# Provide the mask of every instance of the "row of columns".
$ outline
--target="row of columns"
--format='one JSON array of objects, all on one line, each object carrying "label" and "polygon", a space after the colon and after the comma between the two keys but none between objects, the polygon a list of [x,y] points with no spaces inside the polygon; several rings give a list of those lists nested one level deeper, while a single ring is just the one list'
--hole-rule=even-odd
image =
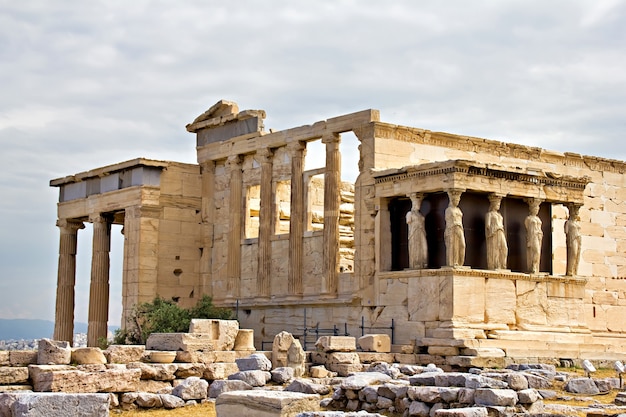
[{"label": "row of columns", "polygon": [[[99,339],[107,337],[108,323],[109,293],[110,239],[112,219],[103,213],[90,217],[89,221],[93,223],[93,241],[88,319],[88,327],[87,342],[88,346],[98,346]],[[82,221],[71,219],[59,219],[57,222],[60,232],[57,291],[56,298],[54,339],[66,341],[73,343],[75,297],[77,238],[78,230],[85,228]]]},{"label": "row of columns", "polygon": [[[334,296],[338,289],[340,188],[341,176],[340,135],[333,133],[322,136],[322,141],[326,146],[326,164],[324,178],[324,225],[323,238],[324,242],[323,255],[324,263],[321,290],[322,294]],[[286,145],[291,159],[290,222],[288,270],[288,294],[297,296],[303,294],[303,241],[306,219],[306,206],[303,179],[306,142],[295,141]],[[274,149],[262,148],[257,151],[255,156],[261,167],[259,229],[258,242],[257,297],[271,297],[271,240],[275,227],[275,206],[272,175]],[[227,279],[226,288],[227,296],[234,298],[240,297],[242,215],[244,209],[243,192],[243,174],[242,169],[243,155],[232,155],[227,160],[226,164],[230,190],[229,205],[229,228],[227,248]]]},{"label": "row of columns", "polygon": [[[463,225],[463,213],[458,206],[463,190],[453,189],[447,191],[449,203],[445,211],[445,225],[444,238],[446,250],[446,260],[447,266],[456,267],[464,265],[466,246]],[[485,220],[485,228],[488,269],[506,269],[507,263],[508,248],[502,215],[499,211],[503,195],[493,193],[489,195],[490,207]],[[419,193],[413,193],[408,196],[411,200],[413,206],[406,216],[406,220],[409,227],[409,264],[411,268],[417,269],[426,267],[428,263],[428,257],[425,224],[425,220],[420,211],[423,194]],[[538,215],[539,209],[543,200],[536,198],[528,198],[529,213],[524,222],[526,228],[527,264],[527,272],[533,274],[540,272],[541,249],[543,236],[542,227],[542,222]],[[567,258],[566,275],[576,275],[580,258],[581,240],[578,210],[581,205],[569,204],[569,217],[565,224]]]}]

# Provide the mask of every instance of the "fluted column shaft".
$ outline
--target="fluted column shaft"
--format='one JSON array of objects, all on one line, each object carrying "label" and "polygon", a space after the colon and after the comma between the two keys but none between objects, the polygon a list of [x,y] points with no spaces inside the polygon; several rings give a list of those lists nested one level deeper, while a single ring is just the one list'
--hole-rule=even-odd
[{"label": "fluted column shaft", "polygon": [[88,324],[87,345],[91,347],[96,347],[100,338],[107,338],[107,333],[109,298],[110,241],[111,223],[110,219],[104,215],[100,214],[89,219],[93,222],[93,244],[91,270],[91,279],[88,318]]},{"label": "fluted column shaft", "polygon": [[341,174],[341,158],[339,149],[340,137],[338,134],[331,134],[323,137],[322,142],[326,144],[326,164],[324,178],[324,253],[324,279],[322,287],[322,294],[333,295],[337,295],[338,283],[339,247],[339,220],[340,198]]},{"label": "fluted column shaft", "polygon": [[56,301],[54,334],[53,336],[54,340],[63,341],[67,341],[73,345],[75,297],[76,260],[77,246],[77,231],[85,227],[83,223],[78,221],[63,219],[59,219],[56,224],[60,230],[60,236]]},{"label": "fluted column shaft", "polygon": [[265,148],[257,151],[257,157],[261,165],[260,202],[259,222],[258,253],[257,290],[257,295],[266,297],[270,295],[271,285],[271,241],[273,221],[273,212],[274,202],[272,190],[272,168],[273,170],[272,157],[273,153],[270,149]]},{"label": "fluted column shaft", "polygon": [[227,264],[227,294],[231,297],[238,297],[240,288],[241,257],[242,203],[242,191],[243,187],[242,180],[241,157],[238,154],[228,157],[227,163],[230,173],[230,189],[229,212],[229,234]]},{"label": "fluted column shaft", "polygon": [[291,158],[291,172],[290,211],[291,215],[290,220],[289,250],[288,291],[290,295],[303,295],[302,269],[303,249],[303,240],[305,220],[303,176],[304,167],[305,145],[300,141],[289,143],[289,150]]}]

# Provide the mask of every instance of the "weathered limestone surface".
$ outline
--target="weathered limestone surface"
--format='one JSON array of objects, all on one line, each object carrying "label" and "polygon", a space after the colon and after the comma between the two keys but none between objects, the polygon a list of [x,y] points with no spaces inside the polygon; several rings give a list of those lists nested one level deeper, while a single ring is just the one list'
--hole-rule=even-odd
[{"label": "weathered limestone surface", "polygon": [[211,398],[216,398],[224,392],[235,391],[250,390],[254,388],[244,381],[238,380],[216,380],[211,383],[209,387],[208,396]]},{"label": "weathered limestone surface", "polygon": [[51,365],[56,364],[60,365],[67,364],[71,362],[72,349],[67,341],[55,341],[44,338],[39,340],[37,354],[37,363]]},{"label": "weathered limestone surface", "polygon": [[391,352],[391,340],[389,335],[383,334],[370,334],[360,337],[358,340],[359,347],[366,352],[374,352],[387,353]]},{"label": "weathered limestone surface", "polygon": [[142,380],[140,380],[137,384],[136,388],[138,392],[155,393],[170,393],[173,389],[171,381]]},{"label": "weathered limestone surface", "polygon": [[32,393],[28,394],[18,394],[11,407],[13,417],[66,417],[71,415],[101,417],[109,416],[109,395],[105,394],[82,394],[50,393]]},{"label": "weathered limestone surface", "polygon": [[141,362],[134,362],[126,365],[127,369],[132,370],[140,370],[141,379],[148,380],[167,381],[171,381],[175,379],[175,374],[178,368],[178,364],[148,364]]},{"label": "weathered limestone surface", "polygon": [[202,377],[206,369],[206,365],[203,363],[176,363],[177,368],[175,373],[176,379],[186,378],[194,376],[197,377]]},{"label": "weathered limestone surface", "polygon": [[216,350],[215,340],[210,334],[190,333],[153,333],[148,338],[146,342],[146,349],[149,350],[174,351],[209,351]]},{"label": "weathered limestone surface", "polygon": [[239,331],[239,322],[236,320],[199,319],[198,319],[192,319],[190,326],[189,333],[194,334],[202,334],[213,340],[214,350],[226,351],[231,350],[234,348],[235,341]]},{"label": "weathered limestone surface", "polygon": [[207,398],[208,389],[209,385],[207,381],[198,377],[189,377],[179,384],[173,389],[172,394],[184,400],[201,400]]},{"label": "weathered limestone surface", "polygon": [[274,338],[272,346],[272,364],[274,368],[283,367],[289,367],[294,369],[294,376],[297,377],[304,375],[305,369],[306,356],[298,339],[295,339],[292,334],[283,331],[276,335]]},{"label": "weathered limestone surface", "polygon": [[[177,362],[202,363],[235,363],[235,361],[238,356],[238,352],[232,351],[178,351],[176,359]],[[248,355],[248,352],[244,353]]]},{"label": "weathered limestone surface", "polygon": [[316,343],[316,347],[320,350],[327,352],[351,352],[356,350],[356,340],[354,337],[346,336],[321,336]]},{"label": "weathered limestone surface", "polygon": [[272,362],[263,354],[253,354],[243,358],[236,359],[236,363],[240,371],[257,370],[266,371],[270,371],[272,368]]},{"label": "weathered limestone surface", "polygon": [[34,390],[38,392],[90,393],[105,392],[129,392],[136,391],[141,375],[141,369],[130,369],[126,370],[118,369],[109,369],[109,370],[98,372],[85,372],[78,370],[66,370],[43,372],[42,371],[32,376]]},{"label": "weathered limestone surface", "polygon": [[92,364],[106,364],[107,360],[101,349],[97,348],[87,347],[82,348],[76,348],[72,350],[71,355],[71,362],[81,365]]},{"label": "weathered limestone surface", "polygon": [[232,391],[223,393],[216,399],[216,413],[218,417],[247,417],[251,416],[260,417],[295,417],[298,413],[306,411],[319,411],[319,406],[320,396],[315,394],[306,394],[290,392],[262,391]]},{"label": "weathered limestone surface", "polygon": [[111,345],[103,352],[109,363],[116,363],[123,364],[140,361],[146,349],[144,345]]},{"label": "weathered limestone surface", "polygon": [[10,367],[2,366],[0,369],[0,384],[3,385],[24,384],[28,383],[29,375],[28,368],[24,367]]},{"label": "weathered limestone surface", "polygon": [[204,373],[204,378],[208,380],[214,380],[225,379],[234,374],[240,371],[238,367],[237,367],[236,363],[210,363],[206,365],[206,369]]},{"label": "weathered limestone surface", "polygon": [[135,404],[143,408],[159,408],[163,406],[163,403],[160,396],[158,394],[139,392],[136,401],[135,399]]}]

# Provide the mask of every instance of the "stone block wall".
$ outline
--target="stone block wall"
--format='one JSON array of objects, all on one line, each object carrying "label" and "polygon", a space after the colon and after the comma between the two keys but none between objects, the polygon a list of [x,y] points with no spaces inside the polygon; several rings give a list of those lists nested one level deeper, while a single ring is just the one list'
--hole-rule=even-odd
[{"label": "stone block wall", "polygon": [[185,309],[196,305],[201,293],[199,275],[200,253],[199,246],[201,217],[200,216],[201,180],[199,170],[192,172],[183,165],[171,164],[163,174],[159,202],[162,208],[159,220],[157,244],[156,248],[157,252],[158,271],[154,296],[158,295],[167,299],[173,298],[179,300],[178,304]]}]

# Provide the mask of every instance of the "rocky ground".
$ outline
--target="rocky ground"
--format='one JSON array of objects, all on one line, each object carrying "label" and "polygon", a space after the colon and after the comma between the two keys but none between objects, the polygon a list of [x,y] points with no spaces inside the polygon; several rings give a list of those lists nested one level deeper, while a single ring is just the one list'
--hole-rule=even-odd
[{"label": "rocky ground", "polygon": [[[214,401],[218,416],[247,415],[287,415],[275,413],[289,407],[314,412],[308,417],[357,415],[406,417],[481,416],[610,416],[626,414],[626,397],[619,374],[612,369],[556,368],[554,364],[531,363],[511,364],[505,368],[453,367],[449,365],[407,363],[407,359],[424,356],[356,351],[353,338],[324,336],[319,339],[314,352],[304,352],[294,336],[285,332],[276,336],[272,352],[257,352],[227,348],[217,350],[169,349],[147,350],[148,346],[109,346],[104,352],[97,348],[71,348],[68,343],[42,339],[37,344],[38,350],[13,350],[0,353],[0,399],[0,416],[17,414],[3,414],[3,408],[32,408],[39,402],[40,408],[49,409],[53,400],[58,405],[84,401],[84,407],[103,412],[92,416],[108,415],[109,410],[185,409],[192,405]],[[178,340],[197,340],[188,335],[171,334],[168,339],[161,335],[157,338],[164,346]],[[319,414],[321,409],[335,414]]]}]

